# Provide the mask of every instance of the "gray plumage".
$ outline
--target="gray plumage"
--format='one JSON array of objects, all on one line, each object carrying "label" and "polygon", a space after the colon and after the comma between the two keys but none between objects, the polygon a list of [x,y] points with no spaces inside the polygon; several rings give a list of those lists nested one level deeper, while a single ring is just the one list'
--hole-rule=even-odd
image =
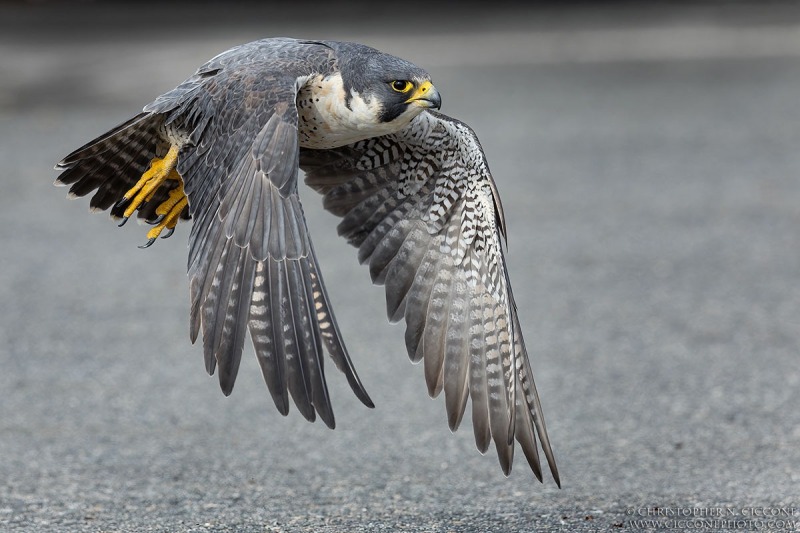
[{"label": "gray plumage", "polygon": [[[287,415],[290,397],[306,419],[320,418],[331,428],[335,423],[325,379],[323,351],[328,353],[363,404],[373,407],[341,339],[320,272],[297,193],[298,169],[305,171],[306,183],[324,195],[324,207],[342,218],[338,232],[358,249],[358,261],[368,265],[373,282],[385,285],[388,319],[406,321],[406,348],[412,361],[422,361],[430,396],[444,392],[449,426],[455,432],[462,420],[469,398],[476,445],[484,453],[493,440],[504,473],[510,473],[516,438],[537,478],[542,479],[536,440],[538,436],[554,479],[560,484],[511,293],[502,248],[506,228],[499,197],[477,137],[465,124],[425,108],[439,106],[439,98],[425,71],[405,61],[353,43],[268,39],[236,47],[214,58],[183,83],[145,107],[142,113],[67,156],[57,167],[63,171],[56,183],[71,185],[70,193],[81,197],[95,190],[90,206],[122,217],[121,198],[138,180],[154,157],[163,157],[170,146],[179,146],[177,166],[189,204],[180,216],[192,219],[188,264],[191,298],[190,336],[193,343],[202,334],[207,372],[217,372],[223,393],[230,394],[234,385],[247,330],[276,408]],[[138,217],[157,223],[156,208],[179,183],[167,182],[138,208]]]}]

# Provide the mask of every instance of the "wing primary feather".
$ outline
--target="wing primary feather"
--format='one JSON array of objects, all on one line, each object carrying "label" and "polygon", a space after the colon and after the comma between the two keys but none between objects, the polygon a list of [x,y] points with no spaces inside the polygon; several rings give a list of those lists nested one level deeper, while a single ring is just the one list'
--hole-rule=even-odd
[{"label": "wing primary feather", "polygon": [[306,342],[307,326],[304,322],[300,304],[301,295],[297,293],[293,277],[293,272],[296,260],[284,260],[278,262],[283,278],[283,285],[286,295],[282,300],[284,308],[284,320],[289,319],[289,321],[284,321],[284,333],[290,339],[290,343],[294,347],[297,358],[296,366],[302,379],[304,395],[313,406],[311,369],[307,366],[308,358],[306,351]]},{"label": "wing primary feather", "polygon": [[[218,360],[218,348],[221,342],[226,326],[229,326],[226,311],[235,285],[239,267],[239,249],[226,240],[223,252],[212,279],[211,285],[202,306],[204,351],[206,357],[214,359],[217,364],[227,362]],[[223,393],[230,394],[230,390],[226,391],[223,385]]]},{"label": "wing primary feather", "polygon": [[498,324],[502,310],[496,302],[491,302],[488,306],[484,306],[484,327],[487,337],[487,351],[486,368],[488,388],[490,423],[492,436],[501,466],[505,476],[510,474],[513,455],[513,446],[508,446],[507,435],[509,424],[509,407],[507,403],[507,389],[501,361],[499,331]]},{"label": "wing primary feather", "polygon": [[448,415],[448,423],[451,431],[456,431],[460,424],[465,408],[467,398],[470,360],[469,351],[468,321],[469,307],[466,286],[466,281],[462,273],[458,273],[453,284],[449,317],[449,325],[446,335],[444,369],[444,386],[446,410]]},{"label": "wing primary feather", "polygon": [[348,383],[353,391],[362,403],[372,409],[374,405],[357,374],[347,351],[342,341],[337,322],[330,309],[328,296],[316,260],[311,241],[309,239],[310,260],[302,264],[309,269],[305,274],[311,285],[310,291],[313,296],[317,319],[324,344],[336,367],[345,374]]},{"label": "wing primary feather", "polygon": [[534,432],[533,421],[531,416],[523,399],[519,398],[516,409],[520,411],[516,428],[516,439],[520,444],[527,461],[536,478],[541,482],[543,482],[542,470]]},{"label": "wing primary feather", "polygon": [[236,353],[238,341],[236,337],[238,329],[235,322],[238,312],[241,285],[244,266],[242,259],[242,250],[229,241],[231,250],[227,267],[234,272],[228,275],[229,279],[227,293],[221,293],[217,310],[214,344],[215,357],[217,361],[219,383],[223,393],[227,396],[231,394],[236,377],[242,352]]},{"label": "wing primary feather", "polygon": [[[561,487],[560,478],[548,434],[540,402],[533,378],[533,374],[522,336],[520,333],[515,340],[523,362],[519,376],[520,384],[528,408],[527,410],[533,422],[549,467],[557,486]],[[520,331],[518,316],[515,311],[516,307],[513,296],[509,295],[511,299],[512,318],[516,331]]]},{"label": "wing primary feather", "polygon": [[204,349],[210,351],[216,356],[226,328],[227,310],[234,293],[238,288],[236,279],[240,273],[240,248],[236,247],[231,241],[225,241],[224,250],[219,263],[216,268],[210,289],[203,306],[203,322],[207,327],[207,331],[204,331]]},{"label": "wing primary feather", "polygon": [[201,297],[202,282],[196,277],[192,277],[190,280],[190,300],[191,304],[190,319],[190,340],[192,344],[195,344],[201,327],[201,314],[199,311],[199,304]]},{"label": "wing primary feather", "polygon": [[253,289],[254,273],[256,263],[250,256],[247,250],[239,249],[240,260],[238,285],[232,290],[225,319],[226,324],[223,330],[223,337],[217,350],[217,357],[219,369],[219,379],[223,392],[230,394],[237,376],[242,354],[246,334]]},{"label": "wing primary feather", "polygon": [[500,340],[500,346],[501,360],[506,368],[503,375],[505,379],[507,392],[507,404],[509,408],[509,422],[507,434],[507,445],[513,445],[516,430],[516,408],[518,392],[517,390],[518,378],[521,368],[521,360],[528,357],[524,354],[521,344],[517,342],[517,336],[522,336],[516,317],[516,309],[511,292],[505,261],[502,252],[498,251],[502,285],[502,289],[505,293],[505,306],[503,306]]},{"label": "wing primary feather", "polygon": [[285,417],[289,411],[289,403],[286,379],[285,362],[281,353],[276,345],[278,338],[274,330],[275,320],[279,318],[272,302],[271,295],[271,270],[268,262],[260,261],[256,267],[254,285],[251,301],[248,326],[257,359],[263,376],[277,409]]},{"label": "wing primary feather", "polygon": [[441,260],[429,301],[426,314],[422,343],[424,362],[424,372],[429,394],[433,398],[437,397],[443,386],[443,366],[447,327],[454,284],[453,279],[454,271],[450,255],[445,255]]},{"label": "wing primary feather", "polygon": [[420,265],[416,272],[412,286],[406,299],[405,322],[406,320],[405,343],[409,357],[413,363],[418,363],[422,357],[421,343],[425,327],[425,322],[431,294],[439,267],[441,256],[438,252],[438,242],[442,237],[438,237],[430,242]]},{"label": "wing primary feather", "polygon": [[[225,239],[213,239],[203,258],[198,258],[198,264],[194,265],[190,271],[192,296],[190,318],[190,336],[193,342],[197,339],[199,329],[209,327],[204,324],[203,313],[203,307],[212,287],[213,281],[226,249]],[[213,353],[204,350],[206,369],[209,374],[213,374],[216,366],[216,360]],[[218,224],[212,231],[212,235],[220,233],[221,229]]]},{"label": "wing primary feather", "polygon": [[[200,299],[200,307],[199,312],[201,316],[200,322],[202,331],[204,356],[207,372],[212,376],[216,369],[216,360],[214,351],[211,345],[212,341],[214,325],[214,317],[212,307],[216,306],[218,299],[218,292],[213,285],[221,283],[218,275],[222,266],[221,262],[214,265],[208,269],[206,276],[209,289],[205,291]],[[220,261],[224,261],[226,256],[227,250],[227,246],[221,246],[222,250]]]},{"label": "wing primary feather", "polygon": [[[187,270],[191,275],[207,263],[208,259],[223,240],[221,236],[223,229],[217,206],[210,206],[204,209],[192,211],[193,224],[190,235],[189,256]],[[189,207],[195,205],[195,197],[189,194]]]},{"label": "wing primary feather", "polygon": [[325,380],[322,349],[321,343],[316,334],[317,326],[314,318],[313,297],[307,293],[300,264],[307,259],[287,260],[287,272],[289,284],[294,298],[292,302],[295,324],[300,327],[296,331],[300,349],[300,355],[307,384],[311,394],[312,404],[326,425],[331,429],[335,429],[335,421]]},{"label": "wing primary feather", "polygon": [[219,241],[215,247],[210,260],[203,270],[204,277],[203,284],[197,304],[196,312],[200,315],[200,323],[204,340],[204,355],[207,372],[212,376],[216,368],[216,360],[214,352],[211,346],[214,325],[212,308],[216,305],[219,297],[219,292],[215,287],[215,280],[218,285],[222,280],[216,276],[221,273],[228,249],[225,241]]},{"label": "wing primary feather", "polygon": [[509,352],[510,362],[509,360],[510,370],[510,383],[507,379],[507,385],[509,393],[508,398],[509,413],[510,417],[507,435],[507,444],[512,446],[516,432],[516,426],[517,422],[516,415],[516,406],[518,394],[517,387],[519,369],[517,366],[519,359],[514,342],[515,328],[511,328],[511,343]]},{"label": "wing primary feather", "polygon": [[488,387],[486,369],[486,343],[483,326],[483,320],[485,309],[484,301],[488,297],[479,289],[474,296],[470,309],[470,320],[469,337],[471,362],[470,369],[470,392],[472,408],[472,418],[474,434],[477,448],[484,455],[488,449],[491,438],[491,432],[489,422]]},{"label": "wing primary feather", "polygon": [[424,228],[418,226],[409,232],[398,253],[387,268],[387,273],[385,277],[387,314],[391,322],[397,322],[405,316],[406,299],[413,284],[416,276],[418,265],[420,265],[427,249],[427,245],[430,238]]},{"label": "wing primary feather", "polygon": [[272,296],[272,307],[278,312],[277,321],[273,316],[273,327],[276,332],[276,346],[278,350],[278,357],[285,361],[287,383],[289,392],[302,415],[309,421],[314,421],[316,417],[311,401],[310,387],[308,387],[299,350],[295,330],[297,326],[294,322],[290,301],[291,297],[287,284],[286,267],[285,260],[273,260],[269,262],[271,273],[271,283],[270,292]]}]

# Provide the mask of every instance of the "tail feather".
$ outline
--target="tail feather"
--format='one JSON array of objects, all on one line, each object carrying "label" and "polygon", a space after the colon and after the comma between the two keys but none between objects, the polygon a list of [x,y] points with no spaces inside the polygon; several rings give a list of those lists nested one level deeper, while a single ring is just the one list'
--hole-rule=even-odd
[{"label": "tail feather", "polygon": [[[70,196],[81,197],[96,191],[91,200],[90,205],[93,210],[106,210],[112,207],[111,216],[120,217],[122,212],[116,212],[113,207],[131,187],[135,185],[141,176],[148,168],[152,159],[166,148],[167,141],[163,140],[163,116],[149,113],[141,113],[112,129],[71,153],[58,163],[55,169],[63,171],[56,181],[56,185],[70,185]],[[146,219],[152,216],[151,210],[143,208],[138,215]],[[160,195],[153,203],[157,206],[160,196],[166,196],[168,191],[159,191]]]}]

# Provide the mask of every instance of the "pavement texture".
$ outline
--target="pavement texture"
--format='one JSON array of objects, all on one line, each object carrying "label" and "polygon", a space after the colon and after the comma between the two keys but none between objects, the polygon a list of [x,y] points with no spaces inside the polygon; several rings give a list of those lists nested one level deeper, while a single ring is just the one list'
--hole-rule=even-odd
[{"label": "pavement texture", "polygon": [[[0,7],[0,531],[402,531],[427,532],[638,531],[656,527],[633,519],[656,518],[666,530],[800,531],[800,49],[800,10],[793,3],[709,4],[648,8],[631,6],[474,10],[393,15],[385,6],[374,19],[335,18],[332,8],[310,21],[262,6],[228,8],[204,4],[184,23],[176,6],[148,25],[145,14],[157,4],[89,9],[15,4]],[[303,192],[309,222],[343,336],[377,409],[364,409],[335,370],[327,372],[338,426],[335,431],[275,411],[248,345],[234,394],[226,399],[203,369],[202,349],[188,343],[187,227],[143,252],[145,229],[132,223],[119,230],[105,215],[88,215],[88,200],[65,201],[65,190],[52,188],[53,164],[71,150],[129,116],[226,47],[270,34],[362,41],[427,67],[443,97],[444,111],[472,125],[481,139],[503,199],[508,222],[511,278],[563,484],[538,484],[519,455],[510,479],[504,478],[494,456],[477,454],[469,426],[449,434],[442,399],[428,400],[421,367],[408,364],[400,327],[385,323],[382,289],[374,288],[312,191]],[[703,514],[740,522],[695,522]]]}]

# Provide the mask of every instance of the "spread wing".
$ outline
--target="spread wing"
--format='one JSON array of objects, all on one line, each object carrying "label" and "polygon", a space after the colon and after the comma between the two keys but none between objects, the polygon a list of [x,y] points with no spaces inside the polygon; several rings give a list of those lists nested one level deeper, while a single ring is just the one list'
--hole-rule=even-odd
[{"label": "spread wing", "polygon": [[450,428],[456,430],[465,411],[468,396],[471,400],[473,428],[477,447],[483,454],[493,439],[504,474],[511,472],[515,437],[537,478],[543,479],[536,441],[537,434],[556,483],[559,479],[520,328],[501,246],[504,225],[501,205],[478,140],[466,125],[441,114],[424,112],[400,132],[331,150],[301,150],[300,161],[308,184],[324,195],[324,207],[342,218],[338,232],[357,248],[359,261],[368,264],[373,281],[385,286],[389,320],[406,322],[405,342],[411,361],[422,361],[429,394],[435,398],[443,389]]},{"label": "spread wing", "polygon": [[189,136],[179,155],[177,170],[183,179],[193,222],[189,246],[189,270],[191,293],[191,338],[194,342],[202,330],[206,369],[212,374],[217,368],[222,392],[230,394],[237,374],[246,333],[248,329],[266,382],[279,412],[288,414],[290,394],[302,415],[312,421],[317,413],[330,428],[335,426],[323,369],[323,345],[363,403],[373,405],[355,372],[333,318],[297,193],[298,147],[296,96],[303,74],[311,70],[309,50],[294,54],[291,48],[304,45],[288,40],[285,46],[261,50],[256,42],[216,57],[182,85],[153,102],[144,112],[162,113],[166,130]]}]

